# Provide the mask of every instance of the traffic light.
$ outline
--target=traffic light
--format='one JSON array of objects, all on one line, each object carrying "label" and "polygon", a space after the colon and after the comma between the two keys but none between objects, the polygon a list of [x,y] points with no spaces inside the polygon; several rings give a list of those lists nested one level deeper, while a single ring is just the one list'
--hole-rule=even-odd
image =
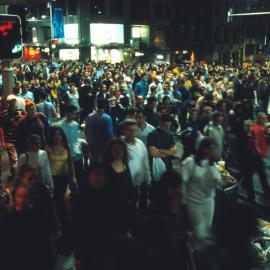
[{"label": "traffic light", "polygon": [[23,54],[22,36],[21,31],[21,21],[19,17],[15,15],[12,15],[0,14],[0,60],[9,59],[18,59],[22,58]]},{"label": "traffic light", "polygon": [[52,45],[56,45],[55,46],[59,45],[59,40],[57,39],[53,39],[52,41]]}]

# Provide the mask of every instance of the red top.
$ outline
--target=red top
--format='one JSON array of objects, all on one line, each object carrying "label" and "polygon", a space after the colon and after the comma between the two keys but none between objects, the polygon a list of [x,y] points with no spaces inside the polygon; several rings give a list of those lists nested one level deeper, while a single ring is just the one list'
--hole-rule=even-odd
[{"label": "red top", "polygon": [[266,157],[268,152],[268,146],[267,137],[266,137],[268,129],[264,126],[257,123],[251,127],[251,132],[254,138],[255,144],[256,149],[258,153],[259,154],[263,157]]}]

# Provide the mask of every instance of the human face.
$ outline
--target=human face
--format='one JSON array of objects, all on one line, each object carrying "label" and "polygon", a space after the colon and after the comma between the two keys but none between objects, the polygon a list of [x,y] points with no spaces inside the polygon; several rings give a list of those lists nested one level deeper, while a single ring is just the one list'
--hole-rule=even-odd
[{"label": "human face", "polygon": [[31,106],[27,108],[27,114],[29,118],[33,118],[35,115],[36,111],[36,107],[33,105],[31,105]]},{"label": "human face", "polygon": [[127,126],[124,131],[124,133],[125,137],[129,140],[135,140],[135,139],[137,136],[138,131],[138,127],[135,125],[129,125],[131,126]]},{"label": "human face", "polygon": [[163,89],[165,92],[168,91],[169,87],[168,84],[163,84]]},{"label": "human face", "polygon": [[56,130],[52,135],[52,139],[55,144],[57,144],[61,143],[63,138],[62,133],[58,130]]},{"label": "human face", "polygon": [[99,189],[103,188],[105,186],[106,180],[105,172],[100,168],[96,168],[92,171],[91,171],[88,177],[88,182],[91,186],[91,187]]},{"label": "human face", "polygon": [[114,86],[112,86],[110,90],[113,95],[116,91],[116,87]]},{"label": "human face", "polygon": [[152,86],[150,90],[152,94],[156,94],[157,92],[157,87],[156,86]]},{"label": "human face", "polygon": [[73,84],[70,88],[70,92],[73,93],[75,93],[76,88],[75,87]]},{"label": "human face", "polygon": [[15,197],[15,206],[17,210],[18,211],[22,211],[28,209],[30,205],[30,195],[28,190],[24,187],[19,187],[16,192]]},{"label": "human face", "polygon": [[67,116],[67,120],[69,121],[73,121],[77,119],[78,113],[77,111],[73,111],[75,112],[68,113]]},{"label": "human face", "polygon": [[144,98],[141,96],[137,96],[136,99],[136,103],[139,105],[143,105],[144,103]]},{"label": "human face", "polygon": [[33,152],[38,152],[40,150],[41,146],[40,142],[36,141],[37,142],[32,143],[30,151],[31,150]]},{"label": "human face", "polygon": [[217,120],[213,121],[213,124],[216,126],[224,124],[223,123],[223,117],[221,116],[222,117],[218,117]]},{"label": "human face", "polygon": [[172,125],[172,122],[164,122],[160,124],[160,129],[164,132],[166,132],[170,130]]},{"label": "human face", "polygon": [[21,182],[25,184],[30,184],[34,183],[36,179],[36,175],[34,171],[30,171],[25,173],[24,174],[21,178]]},{"label": "human face", "polygon": [[112,154],[112,158],[115,160],[123,159],[124,155],[124,150],[122,145],[120,144],[114,144],[111,149]]},{"label": "human face", "polygon": [[216,145],[212,144],[210,147],[204,150],[204,158],[212,161],[218,161],[219,158]]},{"label": "human face", "polygon": [[212,108],[209,107],[204,110],[204,114],[206,118],[211,119],[212,112],[213,112]]},{"label": "human face", "polygon": [[139,126],[143,126],[145,123],[145,118],[143,114],[144,113],[139,113],[141,112],[135,114],[135,118]]},{"label": "human face", "polygon": [[198,118],[198,112],[195,112],[195,111],[191,113],[190,117],[191,121],[196,122]]},{"label": "human face", "polygon": [[154,101],[150,101],[152,102],[148,102],[148,106],[150,109],[154,109],[156,106],[156,102]]},{"label": "human face", "polygon": [[258,117],[258,121],[257,122],[261,125],[265,125],[267,121],[268,121],[267,116],[266,114],[262,114]]}]

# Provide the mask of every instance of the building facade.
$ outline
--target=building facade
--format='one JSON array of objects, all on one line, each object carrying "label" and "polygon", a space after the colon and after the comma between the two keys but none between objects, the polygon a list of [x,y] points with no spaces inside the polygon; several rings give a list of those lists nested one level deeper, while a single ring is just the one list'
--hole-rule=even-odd
[{"label": "building facade", "polygon": [[[114,62],[121,61],[131,62],[135,58],[145,61],[170,61],[180,62],[193,52],[197,61],[202,60],[212,62],[212,61],[225,64],[260,61],[267,59],[270,49],[270,35],[268,35],[270,16],[234,17],[231,22],[227,22],[227,14],[230,9],[235,13],[261,11],[270,11],[270,0],[264,0],[171,0],[56,0],[57,5],[63,9],[65,37],[56,48],[61,59],[84,59],[105,60]],[[27,33],[25,42],[27,46],[38,47],[47,51],[52,38],[51,31],[51,11],[48,3],[26,7]],[[25,10],[23,6],[14,11],[21,13]],[[13,6],[6,8],[10,13],[14,13]]]}]

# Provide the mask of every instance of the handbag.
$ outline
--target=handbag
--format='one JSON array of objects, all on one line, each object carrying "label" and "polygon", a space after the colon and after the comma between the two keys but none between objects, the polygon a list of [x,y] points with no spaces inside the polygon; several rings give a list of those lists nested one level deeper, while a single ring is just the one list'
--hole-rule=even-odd
[{"label": "handbag", "polygon": [[154,157],[152,161],[152,177],[154,181],[156,181],[160,180],[161,177],[166,170],[166,166],[164,162],[161,158],[157,157]]}]

